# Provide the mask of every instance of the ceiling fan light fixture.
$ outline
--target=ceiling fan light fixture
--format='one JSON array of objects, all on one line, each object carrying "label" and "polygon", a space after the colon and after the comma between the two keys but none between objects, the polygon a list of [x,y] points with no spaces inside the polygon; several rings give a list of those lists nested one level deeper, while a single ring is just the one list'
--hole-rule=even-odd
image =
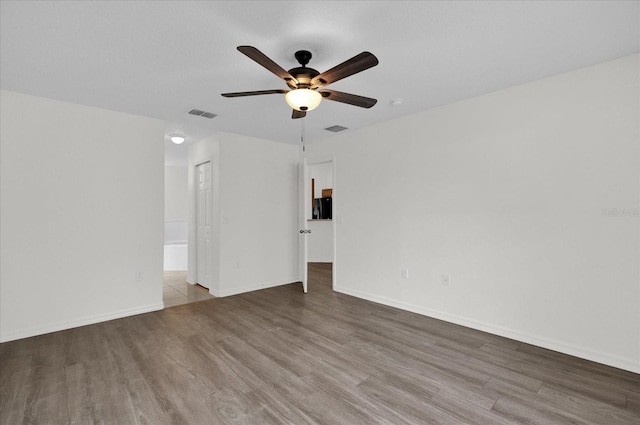
[{"label": "ceiling fan light fixture", "polygon": [[170,139],[174,144],[181,144],[185,141],[185,137],[181,135],[172,135],[171,134]]},{"label": "ceiling fan light fixture", "polygon": [[308,89],[296,89],[288,92],[285,97],[286,101],[291,108],[298,111],[310,111],[316,108],[320,103],[322,99],[322,95],[318,92],[314,90]]}]

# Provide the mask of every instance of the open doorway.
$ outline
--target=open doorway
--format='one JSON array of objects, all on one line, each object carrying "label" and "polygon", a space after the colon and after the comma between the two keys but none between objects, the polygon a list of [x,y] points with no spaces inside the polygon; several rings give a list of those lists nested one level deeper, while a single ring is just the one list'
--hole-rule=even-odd
[{"label": "open doorway", "polygon": [[188,251],[188,168],[179,166],[165,166],[164,242],[163,281],[163,302],[165,307],[169,307],[213,298],[206,290],[196,285],[187,284]]},{"label": "open doorway", "polygon": [[332,278],[333,270],[333,263],[329,262],[307,262],[308,278],[308,284],[311,289],[316,292],[332,291],[333,285]]},{"label": "open doorway", "polygon": [[192,285],[187,282],[187,271],[175,271],[165,270],[163,274],[163,302],[165,308],[205,300],[214,298],[207,289],[199,285]]},{"label": "open doorway", "polygon": [[306,222],[305,226],[308,231],[306,242],[306,256],[307,286],[312,290],[332,290],[334,281],[334,272],[335,250],[334,237],[335,231],[334,227],[333,214],[335,208],[334,201],[334,163],[332,157],[322,159],[307,159],[306,165],[305,198],[305,216]]}]

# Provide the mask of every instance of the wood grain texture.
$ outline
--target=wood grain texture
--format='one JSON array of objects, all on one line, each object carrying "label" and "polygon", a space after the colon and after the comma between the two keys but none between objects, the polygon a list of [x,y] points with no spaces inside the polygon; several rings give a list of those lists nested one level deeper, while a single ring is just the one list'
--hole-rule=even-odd
[{"label": "wood grain texture", "polygon": [[0,424],[118,424],[129,425],[196,424],[556,424],[640,424],[640,379],[639,375],[333,292],[330,264],[310,264],[309,294],[303,294],[299,283],[239,295],[177,306],[160,311],[7,343],[0,344]]}]

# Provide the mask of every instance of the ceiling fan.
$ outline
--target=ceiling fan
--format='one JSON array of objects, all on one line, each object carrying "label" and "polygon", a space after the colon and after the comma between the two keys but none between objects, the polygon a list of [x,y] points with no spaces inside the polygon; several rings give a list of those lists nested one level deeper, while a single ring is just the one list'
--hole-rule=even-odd
[{"label": "ceiling fan", "polygon": [[249,46],[238,46],[237,50],[264,67],[283,80],[291,90],[279,89],[229,93],[223,93],[222,97],[239,97],[272,94],[286,94],[285,98],[287,102],[293,109],[292,119],[302,118],[306,116],[306,112],[315,109],[320,103],[323,98],[330,100],[365,108],[370,108],[376,104],[377,100],[372,98],[326,89],[324,87],[337,81],[370,68],[378,64],[378,59],[369,52],[363,52],[344,62],[322,73],[312,68],[306,67],[312,56],[311,52],[304,50],[296,51],[295,56],[301,66],[293,68],[287,71],[278,65],[255,47]]}]

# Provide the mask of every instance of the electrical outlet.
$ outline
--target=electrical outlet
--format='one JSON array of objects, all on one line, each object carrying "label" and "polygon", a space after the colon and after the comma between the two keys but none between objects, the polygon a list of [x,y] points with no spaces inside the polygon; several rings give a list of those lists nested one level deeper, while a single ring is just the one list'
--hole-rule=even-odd
[{"label": "electrical outlet", "polygon": [[135,276],[135,280],[138,281],[142,281],[143,279],[143,273],[140,271],[136,271]]},{"label": "electrical outlet", "polygon": [[447,288],[450,284],[450,275],[448,274],[443,274],[442,277],[442,286],[447,286]]},{"label": "electrical outlet", "polygon": [[404,279],[408,279],[409,277],[409,273],[408,269],[404,268],[402,270],[402,278]]}]

